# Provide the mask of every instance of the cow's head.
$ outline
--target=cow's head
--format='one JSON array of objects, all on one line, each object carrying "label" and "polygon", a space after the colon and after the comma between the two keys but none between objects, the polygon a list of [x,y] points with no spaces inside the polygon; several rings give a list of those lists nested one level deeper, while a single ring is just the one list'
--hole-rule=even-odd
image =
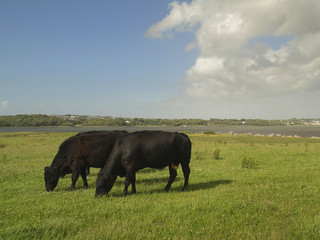
[{"label": "cow's head", "polygon": [[54,176],[56,175],[52,174],[49,167],[45,167],[44,169],[45,173],[44,171],[45,187],[47,192],[48,190],[48,192],[53,190],[57,185],[58,184],[59,176]]},{"label": "cow's head", "polygon": [[96,190],[95,197],[99,197],[107,194],[106,187],[107,181],[108,180],[104,178],[102,173],[100,172],[98,175],[96,182]]}]

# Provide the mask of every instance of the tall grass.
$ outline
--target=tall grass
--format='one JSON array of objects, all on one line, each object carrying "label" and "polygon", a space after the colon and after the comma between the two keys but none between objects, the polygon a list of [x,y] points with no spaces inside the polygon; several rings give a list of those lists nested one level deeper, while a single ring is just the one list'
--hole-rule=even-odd
[{"label": "tall grass", "polygon": [[[311,139],[276,138],[245,136],[189,135],[193,143],[189,192],[180,192],[183,185],[183,174],[179,167],[178,176],[169,193],[163,191],[169,176],[168,169],[158,170],[146,169],[137,173],[137,194],[122,198],[123,179],[119,179],[107,197],[95,198],[95,182],[98,169],[93,169],[88,179],[89,189],[83,189],[81,179],[78,180],[75,192],[66,191],[71,183],[69,175],[59,181],[57,188],[52,192],[46,192],[44,187],[43,168],[50,165],[60,143],[73,133],[0,133],[0,140],[0,225],[0,239],[176,239],[320,239],[320,141]],[[257,167],[251,168],[243,167],[243,159],[253,159]],[[219,160],[215,159],[214,152],[219,148]]]}]

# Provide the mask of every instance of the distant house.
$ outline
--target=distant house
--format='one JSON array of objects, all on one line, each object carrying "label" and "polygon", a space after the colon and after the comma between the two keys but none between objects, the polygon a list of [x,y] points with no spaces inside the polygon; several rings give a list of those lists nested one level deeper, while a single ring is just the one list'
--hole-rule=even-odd
[{"label": "distant house", "polygon": [[312,123],[312,125],[320,125],[320,121],[316,120],[315,119]]}]

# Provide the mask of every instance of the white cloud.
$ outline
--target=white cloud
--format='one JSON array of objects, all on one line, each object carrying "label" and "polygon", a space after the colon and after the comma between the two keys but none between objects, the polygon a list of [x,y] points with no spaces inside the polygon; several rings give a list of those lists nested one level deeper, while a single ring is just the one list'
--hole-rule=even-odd
[{"label": "white cloud", "polygon": [[169,9],[171,9],[170,14],[166,16],[163,20],[152,26],[151,26],[146,34],[147,36],[156,38],[163,37],[163,34],[173,29],[177,31],[190,31],[198,21],[197,17],[200,16],[200,12],[202,9],[200,6],[191,4],[191,5],[183,2],[179,3],[175,1],[169,4]]},{"label": "white cloud", "polygon": [[[283,94],[293,94],[299,91],[306,91],[320,89],[320,1],[312,0],[263,0],[259,1],[253,0],[238,1],[234,0],[194,0],[190,3],[172,2],[169,6],[171,11],[163,20],[150,27],[147,33],[148,36],[157,38],[175,34],[181,31],[193,32],[196,40],[186,46],[186,50],[199,49],[200,53],[194,65],[186,73],[187,87],[185,91],[185,97],[210,101],[215,101],[223,99],[244,99],[267,96],[279,96]],[[264,42],[259,41],[260,38],[269,36],[275,38],[285,36],[292,36],[288,42],[284,42],[280,48],[276,50]],[[252,39],[257,39],[253,44],[249,44]]]},{"label": "white cloud", "polygon": [[1,107],[5,108],[6,107],[8,106],[9,102],[7,100],[3,100],[5,101],[0,102]]},{"label": "white cloud", "polygon": [[0,115],[9,115],[13,113],[15,108],[16,108],[16,104],[13,103],[7,100],[4,100],[0,102]]},{"label": "white cloud", "polygon": [[213,75],[218,72],[220,72],[223,68],[224,59],[220,58],[212,57],[199,57],[196,62],[195,66],[192,67],[188,72],[189,75],[201,75],[204,77],[208,76],[209,77]]},{"label": "white cloud", "polygon": [[39,110],[43,111],[43,104],[41,104],[38,106],[32,106],[24,104],[23,105],[12,102],[7,100],[4,100],[0,102],[0,115],[7,115],[26,114],[39,113]]},{"label": "white cloud", "polygon": [[12,114],[12,110],[16,107],[16,105],[12,103],[7,100],[4,100],[0,102],[0,114],[6,115],[11,114]]}]

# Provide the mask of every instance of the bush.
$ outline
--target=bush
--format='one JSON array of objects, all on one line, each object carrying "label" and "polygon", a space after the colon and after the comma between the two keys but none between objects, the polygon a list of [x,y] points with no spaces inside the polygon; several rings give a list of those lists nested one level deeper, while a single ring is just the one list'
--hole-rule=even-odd
[{"label": "bush", "polygon": [[216,149],[213,154],[214,155],[214,159],[217,160],[221,159],[220,154],[221,150],[217,149]]},{"label": "bush", "polygon": [[209,131],[204,131],[203,134],[213,134],[211,135],[216,134],[211,130],[207,130]]},{"label": "bush", "polygon": [[250,158],[244,157],[242,160],[242,167],[245,168],[252,169],[257,168],[257,162],[254,160]]}]

